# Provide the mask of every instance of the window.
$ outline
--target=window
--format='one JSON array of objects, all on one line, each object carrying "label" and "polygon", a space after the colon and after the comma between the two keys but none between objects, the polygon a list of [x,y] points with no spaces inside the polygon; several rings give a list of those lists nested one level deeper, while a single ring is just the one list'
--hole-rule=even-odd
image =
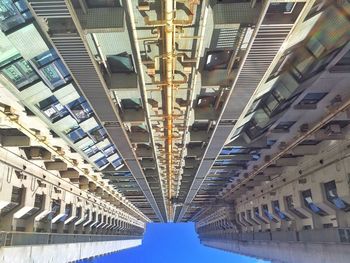
[{"label": "window", "polygon": [[263,204],[265,205],[262,205],[262,210],[266,218],[267,218],[271,221],[275,222],[276,223],[278,222],[270,212],[269,212],[267,204]]},{"label": "window", "polygon": [[47,51],[38,56],[33,59],[34,64],[39,68],[44,66],[59,58],[57,54],[54,49],[51,49]]},{"label": "window", "polygon": [[318,140],[306,140],[302,141],[299,145],[316,145],[320,143],[322,141]]},{"label": "window", "polygon": [[10,0],[3,0],[1,1],[0,2],[0,29],[4,32],[6,32],[22,24],[24,24],[32,18],[32,16],[24,0],[22,0],[14,2]]},{"label": "window", "polygon": [[103,139],[107,137],[107,133],[106,133],[105,129],[100,126],[99,126],[94,129],[90,131],[89,132],[89,133],[91,137],[96,143],[103,140]]},{"label": "window", "polygon": [[22,196],[23,192],[23,188],[15,187],[13,187],[12,190],[11,198],[11,202],[19,204],[21,203]]},{"label": "window", "polygon": [[90,146],[86,148],[83,150],[85,154],[89,157],[97,153],[98,151],[99,153],[99,149],[94,145],[93,145],[91,146]]},{"label": "window", "polygon": [[97,8],[112,7],[116,7],[120,6],[120,5],[118,0],[86,0],[86,5],[87,3],[88,8]]},{"label": "window", "polygon": [[327,200],[334,205],[339,209],[344,210],[342,211],[349,212],[350,210],[350,205],[344,201],[340,198],[339,197],[337,193],[337,190],[335,181],[334,180],[324,184],[324,187],[326,195]]},{"label": "window", "polygon": [[52,96],[40,102],[38,106],[39,106],[40,110],[53,122],[54,122],[69,114],[68,110],[62,105],[60,103],[55,96]]},{"label": "window", "polygon": [[258,207],[254,207],[253,209],[255,217],[260,221],[261,221],[261,222],[266,224],[267,222],[260,216],[259,209]]},{"label": "window", "polygon": [[304,205],[310,209],[313,212],[321,216],[325,216],[328,215],[328,214],[316,205],[313,203],[311,189],[304,191],[301,192],[303,200],[304,200]]},{"label": "window", "polygon": [[7,78],[19,89],[29,84],[34,82],[39,79],[39,77],[30,65],[29,63],[22,59],[4,68],[2,71]]},{"label": "window", "polygon": [[308,93],[299,103],[299,105],[314,105],[318,103],[321,100],[328,94],[326,93]]},{"label": "window", "polygon": [[93,112],[90,106],[87,101],[83,98],[82,97],[68,104],[68,107],[72,113],[72,115],[76,118],[78,122],[88,119],[92,114]]},{"label": "window", "polygon": [[103,150],[103,152],[107,157],[110,156],[116,152],[116,148],[112,145],[111,145],[107,147]]},{"label": "window", "polygon": [[215,96],[200,96],[197,101],[197,107],[201,108],[205,108],[209,107],[214,106],[216,98]]},{"label": "window", "polygon": [[77,129],[68,132],[67,135],[72,141],[74,143],[81,139],[82,138],[86,136],[86,133],[80,128],[75,128]]},{"label": "window", "polygon": [[54,89],[60,86],[61,86],[71,80],[71,78],[70,74],[67,69],[64,65],[62,61],[59,59],[57,59],[50,64],[40,68],[40,70],[43,74],[44,77],[51,86],[51,89]]},{"label": "window", "polygon": [[34,205],[35,208],[40,209],[42,207],[44,200],[44,195],[40,194],[35,194],[35,198]]},{"label": "window", "polygon": [[252,226],[252,224],[246,220],[245,216],[245,212],[241,212],[241,219],[244,223],[250,225],[248,226]]},{"label": "window", "polygon": [[125,52],[120,54],[107,56],[107,62],[112,73],[132,73],[135,71],[133,63],[132,56]]},{"label": "window", "polygon": [[241,146],[235,146],[231,147],[226,147],[222,150],[220,154],[222,155],[226,155],[241,154],[248,154],[251,150],[250,148],[246,148]]},{"label": "window", "polygon": [[60,205],[61,207],[60,200],[52,200],[51,211],[48,216],[48,220],[52,220],[53,218],[59,214],[60,210]]},{"label": "window", "polygon": [[286,205],[289,211],[290,211],[297,216],[302,219],[306,219],[308,217],[306,216],[294,207],[294,204],[292,195],[289,196],[286,196],[285,199]]},{"label": "window", "polygon": [[280,122],[276,127],[275,125],[274,131],[279,132],[288,132],[291,127],[297,122],[293,121],[287,121],[283,122],[284,121]]},{"label": "window", "polygon": [[295,5],[295,2],[289,2],[285,3],[271,3],[268,9],[267,13],[290,13],[292,12]]},{"label": "window", "polygon": [[141,109],[141,100],[139,99],[122,99],[121,102],[122,107],[125,111],[126,110],[130,109],[137,110]]},{"label": "window", "polygon": [[230,60],[233,53],[232,49],[231,51],[208,51],[207,54],[204,69],[209,71],[217,69],[226,69],[228,66]]},{"label": "window", "polygon": [[76,210],[76,215],[77,219],[81,219],[80,218],[82,214],[82,208],[81,207],[77,207]]},{"label": "window", "polygon": [[274,200],[273,202],[272,200],[272,207],[275,213],[281,220],[290,221],[290,218],[282,212],[281,212],[279,204],[279,201],[278,200]]},{"label": "window", "polygon": [[108,164],[109,163],[107,159],[104,157],[102,157],[102,158],[96,161],[95,164],[100,168]]},{"label": "window", "polygon": [[113,161],[112,162],[113,167],[117,168],[121,166],[123,164],[123,160],[120,158],[117,159]]}]

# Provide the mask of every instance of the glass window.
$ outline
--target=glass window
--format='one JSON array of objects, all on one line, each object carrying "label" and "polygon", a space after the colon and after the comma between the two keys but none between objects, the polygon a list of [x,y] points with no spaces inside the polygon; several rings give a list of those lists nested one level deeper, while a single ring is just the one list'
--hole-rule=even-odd
[{"label": "glass window", "polygon": [[17,61],[6,67],[2,70],[3,74],[15,85],[20,89],[21,88],[39,79],[39,77],[27,61],[26,61],[22,59],[18,61]]},{"label": "glass window", "polygon": [[320,143],[322,141],[318,140],[306,140],[302,141],[299,145],[316,145]]},{"label": "glass window", "polygon": [[289,131],[289,129],[297,122],[293,121],[287,121],[283,122],[283,121],[279,123],[274,129],[274,130],[283,131]]},{"label": "glass window", "polygon": [[290,211],[297,216],[302,219],[306,219],[308,217],[306,216],[294,207],[294,203],[292,195],[289,196],[286,196],[285,199],[286,205],[289,211]]},{"label": "glass window", "polygon": [[123,163],[122,159],[120,158],[115,160],[112,162],[112,165],[116,168],[120,167]]},{"label": "glass window", "polygon": [[260,216],[259,209],[258,207],[254,207],[253,209],[255,217],[260,221],[263,223],[268,223]]},{"label": "glass window", "polygon": [[0,29],[4,32],[6,32],[15,27],[25,23],[32,18],[32,16],[28,8],[23,0],[17,1],[14,5],[13,1],[9,0],[3,0],[1,1],[0,2]]},{"label": "glass window", "polygon": [[58,59],[58,56],[54,49],[51,49],[47,51],[38,56],[33,59],[34,62],[39,68],[44,66],[48,64],[57,59]]},{"label": "glass window", "polygon": [[107,147],[103,150],[103,154],[104,153],[106,157],[110,156],[116,152],[116,148],[112,145],[111,145]]},{"label": "glass window", "polygon": [[92,109],[88,103],[84,98],[80,97],[80,98],[68,104],[68,107],[72,113],[78,121],[79,122],[89,118],[92,114],[93,113]]},{"label": "glass window", "polygon": [[285,3],[270,3],[270,5],[268,9],[267,13],[291,13],[295,5],[295,2],[289,2]]},{"label": "glass window", "polygon": [[61,104],[60,103],[55,96],[52,96],[48,98],[38,103],[40,104],[38,105],[41,111],[52,121],[56,121],[69,114],[68,109],[67,111],[66,107]]},{"label": "glass window", "polygon": [[217,69],[227,69],[229,62],[232,56],[233,51],[231,50],[225,50],[227,51],[221,50],[223,51],[208,51],[207,53],[204,69],[209,71]]},{"label": "glass window", "polygon": [[104,166],[109,163],[107,159],[104,157],[100,159],[95,162],[96,165],[100,168]]},{"label": "glass window", "polygon": [[308,93],[299,103],[299,105],[309,105],[316,104],[328,94],[326,93]]},{"label": "glass window", "polygon": [[350,210],[350,205],[344,201],[340,198],[339,197],[337,193],[337,190],[335,181],[334,180],[324,184],[327,200],[337,207],[337,208],[342,210],[346,212],[349,212]]},{"label": "glass window", "polygon": [[282,212],[281,213],[279,202],[278,200],[274,200],[273,202],[272,200],[272,207],[275,213],[281,220],[290,221],[290,218]]},{"label": "glass window", "polygon": [[103,139],[107,137],[107,133],[106,133],[105,129],[100,126],[90,131],[89,133],[92,139],[96,142],[102,141]]},{"label": "glass window", "polygon": [[141,100],[139,99],[122,99],[121,102],[122,108],[125,110],[130,109],[139,110],[141,107]]},{"label": "glass window", "polygon": [[83,150],[85,154],[89,157],[95,154],[100,151],[96,146],[97,145],[93,145],[91,146],[90,146]]},{"label": "glass window", "polygon": [[112,7],[116,7],[120,6],[119,1],[117,0],[86,0],[86,3],[89,8],[97,8]]},{"label": "glass window", "polygon": [[70,80],[71,80],[71,77],[68,71],[64,65],[61,60],[55,60],[54,62],[41,68],[40,69],[47,81],[51,84],[53,88],[52,89],[56,88],[66,83]]},{"label": "glass window", "polygon": [[309,189],[310,190],[302,191],[302,194],[301,192],[304,201],[304,205],[310,209],[313,212],[321,216],[329,215],[326,212],[320,208],[315,204],[313,203],[311,190]]},{"label": "glass window", "polygon": [[78,128],[74,130],[67,133],[67,135],[72,141],[73,142],[75,143],[76,142],[82,138],[86,136],[86,133],[80,128]]},{"label": "glass window", "polygon": [[112,73],[131,73],[135,71],[132,59],[132,58],[133,57],[125,52],[120,54],[107,56],[107,62]]},{"label": "glass window", "polygon": [[267,204],[263,204],[265,205],[262,205],[262,210],[266,218],[267,218],[271,221],[272,221],[276,223],[279,221],[274,218],[274,217],[269,211]]}]

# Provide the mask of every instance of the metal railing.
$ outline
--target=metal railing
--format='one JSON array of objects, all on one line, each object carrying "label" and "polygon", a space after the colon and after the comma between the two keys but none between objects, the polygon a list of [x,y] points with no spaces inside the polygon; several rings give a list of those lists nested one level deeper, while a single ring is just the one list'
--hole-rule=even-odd
[{"label": "metal railing", "polygon": [[246,242],[251,241],[267,241],[290,242],[295,242],[318,243],[346,243],[350,244],[350,228],[328,228],[324,229],[317,229],[297,231],[278,231],[254,232],[232,233],[213,233],[199,234],[204,241],[207,238],[211,239],[212,238],[225,239],[229,240]]},{"label": "metal railing", "polygon": [[113,235],[102,235],[80,234],[70,234],[48,233],[22,232],[0,232],[0,246],[16,246],[39,245],[61,244],[68,243],[95,242],[112,241],[121,240],[125,240],[140,239],[140,236]]}]

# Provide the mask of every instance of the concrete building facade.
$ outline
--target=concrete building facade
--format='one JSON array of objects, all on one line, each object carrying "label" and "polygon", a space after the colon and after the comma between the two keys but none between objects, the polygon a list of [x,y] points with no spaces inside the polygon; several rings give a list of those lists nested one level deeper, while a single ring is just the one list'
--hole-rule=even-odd
[{"label": "concrete building facade", "polygon": [[69,250],[61,262],[71,261],[132,247],[140,244],[147,222],[196,222],[197,234],[204,245],[279,262],[347,262],[350,252],[349,126],[350,122],[349,105],[350,4],[348,0],[193,0],[186,1],[82,0],[1,0],[0,5],[0,229],[0,259],[9,261],[17,252],[28,256],[32,262],[40,262],[34,254],[50,255],[63,246]]}]

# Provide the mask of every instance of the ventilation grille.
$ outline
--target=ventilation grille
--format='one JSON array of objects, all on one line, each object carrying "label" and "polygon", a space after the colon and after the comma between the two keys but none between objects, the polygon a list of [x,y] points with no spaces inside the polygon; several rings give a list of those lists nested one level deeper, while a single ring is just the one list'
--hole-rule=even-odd
[{"label": "ventilation grille", "polygon": [[64,0],[48,1],[36,0],[33,0],[29,1],[32,7],[38,16],[54,18],[64,18],[71,17],[68,9],[66,5]]}]

